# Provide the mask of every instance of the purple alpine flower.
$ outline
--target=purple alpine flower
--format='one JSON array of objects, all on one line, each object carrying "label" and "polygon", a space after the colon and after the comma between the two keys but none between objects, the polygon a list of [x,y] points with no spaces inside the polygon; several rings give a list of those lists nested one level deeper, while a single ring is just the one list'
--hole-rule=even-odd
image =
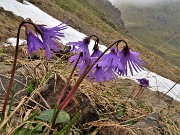
[{"label": "purple alpine flower", "polygon": [[137,81],[138,81],[140,86],[143,87],[147,88],[148,86],[149,88],[149,80],[148,80],[144,78],[140,79],[137,79]]},{"label": "purple alpine flower", "polygon": [[[88,64],[87,61],[83,59],[82,55],[83,56],[83,53],[81,52],[80,54],[76,54],[77,55],[71,56],[71,58],[69,60],[72,63],[72,66],[75,66],[76,63],[78,59],[79,58],[78,64],[77,65],[81,69],[79,70],[78,75],[81,75],[87,66],[87,64]],[[79,55],[80,55],[80,56]],[[80,58],[79,58],[80,57]]]},{"label": "purple alpine flower", "polygon": [[43,47],[46,53],[46,57],[48,60],[52,57],[52,53],[51,50],[55,51],[53,52],[58,52],[60,50],[60,46],[58,42],[59,41],[61,40],[60,37],[64,37],[64,33],[59,32],[62,30],[64,30],[68,27],[63,23],[60,24],[60,25],[50,28],[45,27],[45,25],[36,25],[37,29],[41,36],[43,44]]},{"label": "purple alpine flower", "polygon": [[80,68],[78,73],[79,77],[85,70],[88,66],[88,62],[85,60],[83,60],[79,65],[78,63],[79,68]]},{"label": "purple alpine flower", "polygon": [[73,49],[70,51],[77,53],[78,53],[78,54],[75,55],[70,58],[70,61],[72,64],[74,66],[78,58],[79,58],[79,52],[80,53],[83,55],[81,55],[79,60],[78,63],[79,69],[80,67],[79,75],[83,74],[82,73],[88,65],[91,59],[90,60],[90,55],[88,46],[90,42],[90,38],[88,37],[86,38],[85,38],[81,41],[74,42],[70,42],[66,45],[73,45]]},{"label": "purple alpine flower", "polygon": [[26,29],[27,43],[28,48],[28,52],[30,55],[34,54],[32,53],[36,51],[40,48],[43,48],[43,44],[41,40],[29,29]]},{"label": "purple alpine flower", "polygon": [[83,53],[82,57],[84,58],[82,59],[89,60],[90,59],[90,55],[88,46],[90,42],[90,38],[88,37],[85,38],[81,41],[74,42],[70,42],[66,45],[73,45],[73,49],[71,51],[78,53],[82,52]]},{"label": "purple alpine flower", "polygon": [[[73,65],[71,66],[75,66],[75,65],[79,57],[79,54],[78,54],[71,56],[69,60],[69,62]],[[81,55],[79,61],[83,62],[81,61],[83,61]],[[81,52],[81,54],[82,54],[82,53]],[[79,63],[79,62],[78,61],[78,63]]]},{"label": "purple alpine flower", "polygon": [[91,63],[93,63],[102,53],[102,51],[100,51],[98,46],[97,46],[93,48],[93,52],[91,56]]},{"label": "purple alpine flower", "polygon": [[70,47],[70,52],[78,52],[78,48],[74,47],[76,46],[70,46],[72,45],[69,46],[68,44],[66,45]]},{"label": "purple alpine flower", "polygon": [[89,74],[88,73],[89,77],[89,80],[95,79],[97,82],[102,82],[110,80],[113,80],[115,77],[115,75],[113,71],[112,70],[108,71],[103,68],[97,64],[97,65],[93,67],[93,68]]},{"label": "purple alpine flower", "polygon": [[131,74],[132,76],[133,74],[133,68],[137,73],[139,69],[139,71],[143,70],[142,64],[144,63],[142,61],[139,57],[139,52],[134,52],[126,45],[123,49],[118,52],[118,56],[122,65],[124,70],[125,70],[125,74],[127,75],[127,71],[128,67],[129,67]]},{"label": "purple alpine flower", "polygon": [[116,47],[114,48],[112,48],[109,53],[104,55],[100,60],[98,63],[100,62],[102,67],[109,70],[111,69],[113,70],[118,74],[123,74],[124,70],[120,61],[117,55],[117,51],[118,52]]}]

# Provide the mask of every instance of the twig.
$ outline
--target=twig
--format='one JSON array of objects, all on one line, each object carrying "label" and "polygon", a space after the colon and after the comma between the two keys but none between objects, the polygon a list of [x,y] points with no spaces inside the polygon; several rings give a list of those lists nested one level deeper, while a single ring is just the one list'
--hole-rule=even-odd
[{"label": "twig", "polygon": [[42,96],[38,91],[37,93],[43,101],[45,104],[47,108],[52,108],[50,106]]},{"label": "twig", "polygon": [[16,112],[18,109],[19,111],[19,108],[23,105],[27,98],[27,96],[25,96],[18,105],[12,113],[5,119],[3,121],[0,126],[0,132],[2,130],[4,126],[9,120]]}]

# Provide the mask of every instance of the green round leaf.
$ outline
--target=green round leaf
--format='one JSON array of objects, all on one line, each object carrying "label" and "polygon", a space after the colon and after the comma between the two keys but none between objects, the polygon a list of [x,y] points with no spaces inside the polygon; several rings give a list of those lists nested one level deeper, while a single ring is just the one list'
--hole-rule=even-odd
[{"label": "green round leaf", "polygon": [[[54,109],[47,109],[49,110],[42,111],[39,116],[35,117],[35,118],[43,121],[50,122],[52,121],[52,118],[54,113]],[[56,120],[56,124],[59,123],[64,123],[69,121],[70,119],[70,117],[68,113],[62,110],[63,111],[60,111]]]}]

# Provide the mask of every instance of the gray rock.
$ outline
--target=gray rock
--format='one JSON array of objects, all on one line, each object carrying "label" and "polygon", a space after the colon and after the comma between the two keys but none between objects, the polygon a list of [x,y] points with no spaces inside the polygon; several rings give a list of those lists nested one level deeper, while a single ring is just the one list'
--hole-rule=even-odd
[{"label": "gray rock", "polygon": [[[85,124],[83,123],[94,121],[99,119],[99,116],[95,105],[88,95],[87,95],[79,89],[78,89],[74,97],[65,109],[72,117],[80,110],[81,111],[81,115],[79,119],[79,121],[81,124]],[[65,84],[65,81],[59,76],[61,75],[53,75],[53,76],[49,78],[48,82],[46,84],[40,92],[40,93],[42,96],[50,106],[52,108],[53,108],[57,101],[59,96],[62,89]],[[43,101],[42,101],[37,95],[36,100],[40,100],[37,102],[39,102],[44,105],[45,105]],[[71,88],[71,86],[68,86],[68,90],[72,89]],[[66,91],[65,96],[69,93],[67,92]],[[69,110],[71,111],[68,111]]]},{"label": "gray rock", "polygon": [[149,116],[146,116],[143,120],[145,123],[152,127],[160,127],[160,124],[159,123],[161,120],[159,113],[156,112],[151,115]]},{"label": "gray rock", "polygon": [[[0,63],[0,70],[1,68],[0,73],[0,108],[1,110],[4,101],[6,92],[9,84],[11,74],[12,66],[13,65],[6,65],[2,63]],[[27,78],[23,76],[22,76],[19,74],[15,74],[15,77],[14,78],[12,90],[14,90],[15,94],[15,98],[18,102],[23,96],[27,95],[27,91],[25,90],[27,81]]]},{"label": "gray rock", "polygon": [[160,124],[161,120],[159,113],[155,112],[156,113],[151,114],[153,115],[147,116],[145,118],[138,122],[133,126],[135,130],[134,131],[136,134],[141,135],[161,135],[161,133],[160,129],[162,125]]},{"label": "gray rock", "polygon": [[125,127],[121,126],[123,127],[119,126],[104,126],[104,128],[103,126],[97,134],[98,135],[137,135],[129,128]]},{"label": "gray rock", "polygon": [[134,132],[138,135],[162,135],[160,130],[158,130],[158,128],[153,127],[155,128],[152,127],[148,124],[144,122],[137,122],[134,126]]},{"label": "gray rock", "polygon": [[[9,83],[10,77],[11,75],[12,65],[6,65],[2,63],[0,65],[0,70],[1,68],[0,73],[0,93],[6,92],[4,91],[7,90]],[[15,74],[14,80],[13,83],[13,87],[15,91],[19,91],[25,88],[26,88],[26,81],[27,83],[26,77],[23,76],[19,74]]]}]

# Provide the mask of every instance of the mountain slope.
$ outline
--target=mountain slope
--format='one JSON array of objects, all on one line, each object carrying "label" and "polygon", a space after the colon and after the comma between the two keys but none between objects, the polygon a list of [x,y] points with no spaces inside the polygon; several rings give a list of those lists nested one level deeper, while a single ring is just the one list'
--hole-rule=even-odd
[{"label": "mountain slope", "polygon": [[[83,1],[87,3],[83,3],[79,0],[68,0],[63,3],[67,6],[62,6],[63,2],[58,4],[57,1],[55,0],[45,0],[47,1],[39,0],[33,0],[29,1],[34,4],[43,10],[57,19],[61,20],[62,21],[67,21],[67,24],[71,26],[77,30],[87,35],[95,34],[96,35],[100,38],[101,43],[108,45],[120,39],[122,39],[126,40],[132,49],[141,53],[141,57],[145,62],[146,63],[145,67],[151,71],[155,72],[161,75],[174,81],[178,81],[180,75],[178,74],[180,73],[179,69],[173,66],[160,57],[156,55],[148,49],[143,47],[141,44],[125,35],[123,29],[119,29],[115,28],[108,23],[106,23],[111,21],[103,21],[99,15],[99,13],[98,14],[93,12],[93,8],[89,8],[88,1]],[[94,4],[96,5],[93,5],[97,12],[103,12],[102,11],[102,9],[98,6],[103,6],[100,3],[97,7],[95,6],[99,4]],[[88,5],[85,8],[84,5]],[[18,29],[14,29],[15,32]],[[112,15],[116,9],[115,9],[112,14],[111,12]],[[62,2],[60,0],[58,2]],[[105,12],[109,12],[108,10]],[[112,4],[111,7],[112,9]],[[10,37],[5,37],[8,38]]]},{"label": "mountain slope", "polygon": [[[155,72],[163,76],[172,80],[177,81],[179,80],[180,72],[179,68],[175,67],[167,62],[166,59],[164,59],[153,53],[150,49],[143,47],[143,45],[135,40],[127,36],[126,37],[127,31],[123,28],[117,29],[107,22],[111,22],[109,21],[104,21],[102,20],[100,15],[106,10],[102,8],[105,6],[101,3],[102,1],[108,5],[106,2],[110,2],[106,0],[101,0],[97,2],[96,0],[91,0],[94,2],[91,2],[88,0],[82,2],[82,0],[65,0],[67,1],[59,0],[46,0],[46,3],[42,0],[30,0],[30,2],[34,4],[43,10],[57,19],[62,20],[60,21],[67,20],[68,20],[68,25],[85,34],[88,35],[94,34],[98,36],[103,44],[110,44],[119,39],[125,39],[131,47],[135,50],[140,52],[142,57],[146,64],[145,67],[151,71]],[[117,14],[117,9],[115,9],[115,7],[111,5],[110,7],[105,13],[113,14]],[[121,18],[121,14],[120,13],[119,18]],[[123,26],[123,20],[121,25]],[[117,26],[114,22],[114,26]],[[110,8],[114,8],[114,10],[112,9]],[[89,7],[90,2],[91,4]],[[106,19],[108,19],[107,16]]]},{"label": "mountain slope", "polygon": [[[30,2],[34,4],[50,14],[51,15],[62,21],[68,21],[67,23],[75,29],[88,35],[87,33],[91,34],[95,34],[99,36],[103,42],[104,44],[108,41],[113,42],[113,38],[117,39],[120,34],[121,36],[123,32],[127,30],[123,28],[123,22],[121,19],[120,12],[118,9],[114,9],[112,5],[109,1],[105,0],[95,1],[97,0],[85,0],[87,1],[81,0],[65,0],[67,1],[61,0],[51,0],[53,1],[47,0],[48,1],[44,2],[41,0],[30,0]],[[107,8],[111,8],[114,15],[113,16],[110,15],[112,14],[108,12]],[[113,35],[109,34],[111,33],[116,33]],[[117,29],[122,31],[116,31]],[[111,20],[109,18],[111,16]],[[108,40],[103,40],[106,39]]]},{"label": "mountain slope", "polygon": [[169,2],[159,3],[155,5],[138,7],[137,5],[123,4],[119,4],[119,6],[118,6],[122,13],[122,17],[125,22],[125,26],[129,31],[132,35],[133,37],[142,42],[145,46],[149,48],[165,59],[166,59],[171,63],[179,67],[180,67],[180,18],[180,2],[177,1],[173,3]]},{"label": "mountain slope", "polygon": [[1,28],[0,37],[0,43],[3,42],[5,42],[7,38],[14,37],[16,36],[17,32],[17,28],[20,22],[24,20],[22,19],[24,18],[18,17],[11,12],[7,11],[5,11],[1,6],[0,9],[0,30]]}]

